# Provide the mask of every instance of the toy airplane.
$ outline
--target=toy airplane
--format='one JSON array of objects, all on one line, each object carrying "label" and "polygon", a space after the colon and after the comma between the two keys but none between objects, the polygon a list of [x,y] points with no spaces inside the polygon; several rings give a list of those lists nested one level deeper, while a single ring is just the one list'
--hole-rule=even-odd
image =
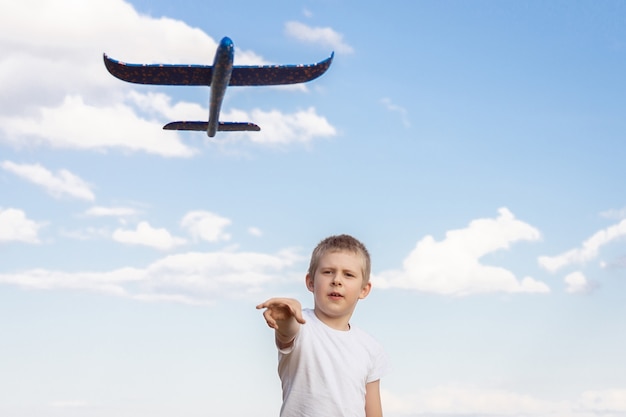
[{"label": "toy airplane", "polygon": [[303,83],[317,78],[326,72],[332,61],[334,53],[328,58],[316,64],[304,65],[233,66],[234,54],[234,44],[230,38],[224,37],[219,44],[215,56],[213,66],[198,65],[128,64],[113,59],[104,54],[104,62],[106,67],[111,74],[120,79],[132,83],[162,85],[177,85],[210,86],[210,105],[208,122],[198,121],[179,121],[166,124],[163,129],[176,130],[206,131],[209,137],[214,137],[217,131],[259,131],[260,127],[253,123],[243,122],[223,122],[219,121],[220,110],[225,93],[228,86],[252,86],[277,85]]}]

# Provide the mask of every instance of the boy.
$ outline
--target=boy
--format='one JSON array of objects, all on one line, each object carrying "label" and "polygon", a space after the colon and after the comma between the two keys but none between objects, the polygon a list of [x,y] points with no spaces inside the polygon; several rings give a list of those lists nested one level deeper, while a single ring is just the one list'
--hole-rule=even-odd
[{"label": "boy", "polygon": [[380,345],[368,334],[350,325],[350,320],[358,301],[367,297],[371,289],[370,276],[371,263],[368,251],[361,242],[349,235],[330,236],[321,241],[312,253],[308,272],[305,279],[307,288],[314,294],[314,310],[303,309],[297,300],[286,298],[272,298],[257,306],[257,309],[265,308],[263,315],[268,325],[275,330],[275,339],[279,354],[278,372],[282,383],[283,399],[280,417],[382,417],[379,383],[380,377],[387,373],[387,359]]}]

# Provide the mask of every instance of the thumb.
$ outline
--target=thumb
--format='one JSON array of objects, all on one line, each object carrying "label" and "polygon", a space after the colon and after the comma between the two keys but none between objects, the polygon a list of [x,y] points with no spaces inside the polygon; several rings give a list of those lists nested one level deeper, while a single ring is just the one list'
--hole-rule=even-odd
[{"label": "thumb", "polygon": [[301,324],[305,324],[306,322],[304,318],[303,319],[302,311],[303,310],[299,309],[295,311],[294,312],[294,316],[297,322]]}]

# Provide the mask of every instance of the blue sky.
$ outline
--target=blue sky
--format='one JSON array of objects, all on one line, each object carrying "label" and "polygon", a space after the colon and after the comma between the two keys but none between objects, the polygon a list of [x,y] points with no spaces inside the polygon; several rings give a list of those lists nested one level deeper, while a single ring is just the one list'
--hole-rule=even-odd
[{"label": "blue sky", "polygon": [[[281,399],[272,334],[253,306],[271,296],[294,296],[310,307],[312,298],[303,284],[308,258],[317,241],[333,233],[351,233],[366,243],[373,257],[373,292],[359,306],[352,321],[378,338],[388,351],[394,370],[381,383],[386,417],[521,416],[589,417],[626,416],[626,193],[626,4],[619,1],[475,1],[353,2],[325,0],[297,2],[209,1],[32,0],[0,6],[0,296],[0,415],[15,417],[228,416],[277,415]],[[302,64],[318,62],[335,53],[334,63],[322,78],[296,87],[233,87],[227,91],[221,119],[256,122],[262,132],[205,134],[161,130],[169,120],[206,120],[209,88],[131,85],[115,79],[103,68],[102,53],[130,63],[212,63],[215,46],[224,35],[235,41],[235,64]]]}]

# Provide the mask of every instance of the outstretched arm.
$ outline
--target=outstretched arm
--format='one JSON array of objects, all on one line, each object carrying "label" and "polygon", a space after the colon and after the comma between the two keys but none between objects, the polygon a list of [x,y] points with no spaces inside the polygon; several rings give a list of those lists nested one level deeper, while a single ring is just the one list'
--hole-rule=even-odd
[{"label": "outstretched arm", "polygon": [[272,298],[259,305],[255,308],[260,309],[265,308],[263,315],[269,327],[275,329],[276,343],[279,349],[284,349],[291,346],[298,332],[300,325],[305,323],[302,313],[302,308],[300,302],[294,299],[286,298]]},{"label": "outstretched arm", "polygon": [[380,380],[377,380],[366,384],[365,407],[366,417],[383,417],[382,408],[380,394]]}]

